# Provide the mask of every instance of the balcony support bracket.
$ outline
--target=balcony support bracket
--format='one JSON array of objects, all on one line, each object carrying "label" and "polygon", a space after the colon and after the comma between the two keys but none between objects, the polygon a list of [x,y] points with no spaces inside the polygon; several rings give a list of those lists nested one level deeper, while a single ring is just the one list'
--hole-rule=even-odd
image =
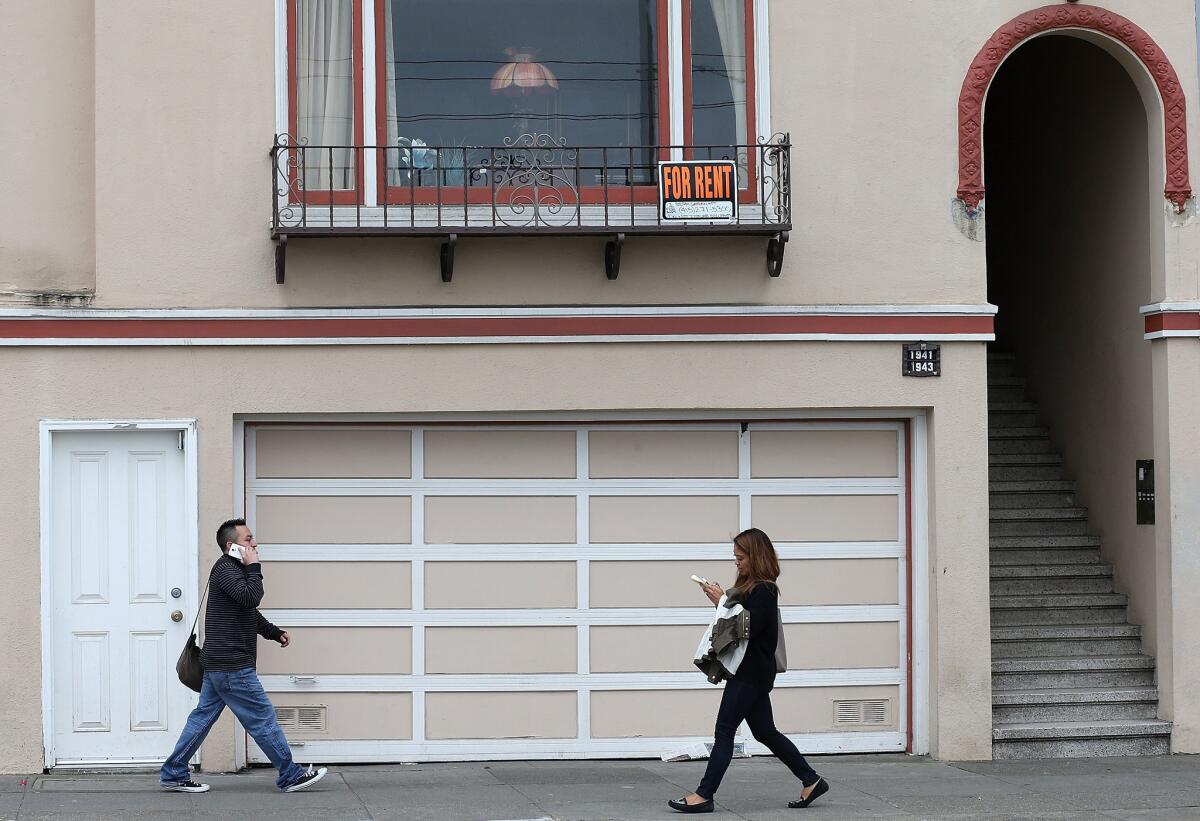
[{"label": "balcony support bracket", "polygon": [[620,268],[622,251],[626,235],[623,233],[617,233],[614,237],[605,243],[604,257],[606,277],[609,281],[618,279]]},{"label": "balcony support bracket", "polygon": [[786,244],[789,239],[789,231],[781,231],[768,241],[767,250],[767,271],[770,277],[775,278],[781,275]]},{"label": "balcony support bracket", "polygon": [[280,234],[277,239],[274,257],[275,269],[275,280],[277,284],[283,284],[285,281],[286,265],[286,250],[288,238],[287,234]]},{"label": "balcony support bracket", "polygon": [[450,233],[440,246],[440,263],[441,279],[443,283],[449,283],[452,281],[454,266],[454,257],[455,249],[458,237],[457,233]]}]

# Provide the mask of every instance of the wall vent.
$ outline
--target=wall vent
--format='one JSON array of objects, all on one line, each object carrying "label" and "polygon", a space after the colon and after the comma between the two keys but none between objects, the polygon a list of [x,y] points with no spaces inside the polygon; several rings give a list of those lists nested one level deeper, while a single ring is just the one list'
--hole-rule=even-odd
[{"label": "wall vent", "polygon": [[301,733],[324,733],[326,729],[327,708],[323,706],[277,706],[276,711],[277,720],[280,726],[285,732],[290,730]]},{"label": "wall vent", "polygon": [[852,700],[834,701],[834,725],[880,725],[888,723],[888,699],[873,699],[871,700]]}]

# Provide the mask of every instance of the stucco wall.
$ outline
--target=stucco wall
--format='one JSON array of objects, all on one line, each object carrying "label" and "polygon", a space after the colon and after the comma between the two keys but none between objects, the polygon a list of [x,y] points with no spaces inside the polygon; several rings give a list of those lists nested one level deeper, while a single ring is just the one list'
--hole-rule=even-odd
[{"label": "stucco wall", "polygon": [[95,285],[93,147],[93,4],[84,0],[42,3],[25,0],[0,0],[0,76],[5,77],[0,120],[0,247],[0,304],[44,300],[52,304],[71,304],[87,296]]},{"label": "stucco wall", "polygon": [[[617,282],[604,281],[598,239],[461,240],[453,284],[438,281],[436,243],[429,240],[343,240],[292,243],[286,285],[274,284],[269,237],[269,143],[275,128],[275,4],[223,1],[200,4],[113,0],[98,4],[0,0],[0,61],[15,78],[0,135],[9,149],[0,162],[0,289],[95,289],[102,307],[762,303],[977,303],[986,299],[985,247],[955,230],[951,202],[957,182],[957,97],[966,68],[994,29],[1033,6],[1020,0],[846,3],[842,0],[774,0],[769,4],[773,130],[792,133],[794,229],[782,278],[765,277],[762,240],[630,239]],[[932,408],[931,527],[936,706],[935,754],[955,759],[990,755],[987,649],[986,479],[982,345],[947,345],[945,378],[902,381],[896,374],[897,345],[779,345],[599,346],[408,349],[162,350],[27,349],[5,353],[1,443],[11,460],[11,493],[0,494],[0,515],[14,544],[36,532],[36,420],[43,417],[194,416],[201,418],[202,525],[225,516],[232,494],[231,419],[241,413],[701,408],[902,406]],[[0,629],[15,638],[0,674],[0,688],[26,707],[38,698],[38,683],[12,671],[37,669],[36,566],[0,580]],[[1190,96],[1191,147],[1197,147],[1195,26],[1193,0],[1113,0],[1102,5],[1135,20],[1165,48]],[[1151,271],[1151,299],[1200,296],[1200,225],[1167,216],[1161,200],[1150,196],[1151,230],[1165,237],[1161,270]],[[0,726],[16,730],[0,752],[0,769],[32,769],[40,759],[39,716],[0,706]],[[1097,422],[1116,430],[1142,426],[1141,409],[1119,403]],[[1141,353],[1114,351],[1124,385],[1136,390]],[[1129,294],[1122,290],[1104,316],[1128,331]],[[1122,567],[1120,582],[1144,600],[1149,576]],[[1112,457],[1125,466],[1138,444]],[[1076,294],[1055,296],[1069,312]],[[1125,499],[1129,488],[1095,491]]]},{"label": "stucco wall", "polygon": [[[933,717],[933,751],[944,758],[987,758],[990,754],[990,687],[988,631],[985,430],[983,409],[983,344],[946,345],[942,379],[905,379],[899,376],[899,344],[844,343],[833,350],[812,343],[614,345],[466,346],[415,348],[359,347],[325,348],[20,349],[9,352],[0,379],[0,392],[7,397],[0,434],[9,479],[0,500],[6,544],[38,544],[37,422],[44,418],[199,418],[200,533],[227,516],[233,495],[233,423],[235,414],[292,413],[449,413],[459,411],[531,412],[618,409],[685,411],[704,409],[827,409],[831,417],[847,407],[932,408],[929,459],[932,682],[939,695]],[[5,664],[0,666],[0,726],[6,727],[6,743],[0,747],[0,771],[29,771],[41,768],[40,679],[38,561],[14,562],[0,581],[0,633],[6,636]],[[206,753],[206,765],[229,766],[232,748],[227,732]],[[211,559],[205,536],[200,553],[205,569]]]},{"label": "stucco wall", "polygon": [[[597,240],[462,241],[454,284],[442,285],[436,274],[436,244],[427,240],[361,240],[297,243],[290,248],[288,284],[274,285],[268,236],[269,143],[275,128],[275,12],[273,3],[218,2],[196,5],[118,0],[97,5],[6,0],[3,15],[10,75],[31,78],[14,86],[5,122],[21,152],[8,152],[1,167],[21,195],[4,198],[5,224],[19,228],[5,244],[12,285],[42,288],[90,287],[95,259],[98,306],[281,306],[413,304],[764,302],[786,303],[977,302],[985,295],[982,249],[955,230],[950,205],[956,183],[956,98],[966,67],[993,30],[1031,5],[1013,0],[982,5],[933,0],[920,5],[819,0],[769,3],[771,130],[791,132],[795,143],[793,189],[796,225],[782,279],[765,278],[762,241],[641,239],[629,242],[620,281],[604,282]],[[1190,0],[1114,0],[1103,7],[1127,15],[1154,36],[1172,60],[1186,91],[1197,89],[1194,9]],[[1175,230],[1167,253],[1164,295],[1180,298],[1197,295],[1197,229]],[[1196,147],[1195,106],[1188,112]]]},{"label": "stucco wall", "polygon": [[1195,501],[1200,497],[1200,441],[1193,409],[1200,405],[1200,340],[1185,338],[1153,342],[1153,363],[1155,391],[1155,444],[1158,522],[1155,556],[1160,594],[1156,602],[1159,627],[1158,677],[1161,715],[1173,721],[1172,751],[1196,754],[1200,749],[1200,699],[1195,698],[1196,682],[1200,680],[1200,601],[1195,592],[1200,581],[1200,511]]}]

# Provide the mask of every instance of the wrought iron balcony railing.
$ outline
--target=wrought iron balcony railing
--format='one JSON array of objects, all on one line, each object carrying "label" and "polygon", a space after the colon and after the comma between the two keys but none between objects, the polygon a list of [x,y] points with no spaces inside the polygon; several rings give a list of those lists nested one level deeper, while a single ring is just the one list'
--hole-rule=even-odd
[{"label": "wrought iron balcony railing", "polygon": [[[313,146],[285,134],[276,136],[271,152],[273,201],[271,235],[276,242],[276,279],[284,281],[288,237],[414,236],[443,238],[441,252],[442,279],[452,277],[454,248],[459,236],[606,235],[605,266],[609,279],[616,278],[626,235],[743,235],[767,237],[768,273],[778,277],[791,224],[790,139],[784,134],[754,144],[719,146],[573,146],[543,133],[505,139],[503,145],[429,145],[407,139],[394,146]],[[676,221],[659,206],[659,165],[660,161],[724,161],[733,165],[734,179],[726,196],[734,207],[720,219]]]}]

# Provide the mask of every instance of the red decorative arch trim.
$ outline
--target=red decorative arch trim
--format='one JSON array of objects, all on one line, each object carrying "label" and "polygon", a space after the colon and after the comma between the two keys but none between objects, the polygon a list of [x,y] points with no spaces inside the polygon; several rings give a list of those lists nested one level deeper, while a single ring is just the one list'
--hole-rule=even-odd
[{"label": "red decorative arch trim", "polygon": [[1100,32],[1123,43],[1144,63],[1154,80],[1163,101],[1166,169],[1165,196],[1181,214],[1192,193],[1189,178],[1185,96],[1176,72],[1163,51],[1145,31],[1128,19],[1111,11],[1087,5],[1052,5],[1029,11],[1008,22],[994,33],[972,62],[962,87],[959,99],[959,180],[958,197],[971,209],[976,209],[984,197],[982,140],[984,98],[998,67],[1008,54],[1031,37],[1055,29],[1081,28]]}]

